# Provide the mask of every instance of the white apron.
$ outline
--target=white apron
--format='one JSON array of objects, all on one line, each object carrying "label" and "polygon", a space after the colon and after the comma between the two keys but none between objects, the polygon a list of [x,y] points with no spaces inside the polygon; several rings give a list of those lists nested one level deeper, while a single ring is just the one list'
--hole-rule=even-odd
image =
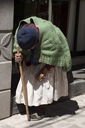
[{"label": "white apron", "polygon": [[[68,85],[67,76],[66,72],[64,72],[62,71],[62,67],[58,67],[56,66],[55,68],[51,68],[44,79],[41,81],[39,81],[35,79],[37,75],[38,72],[42,69],[45,64],[39,64],[36,66],[31,65],[27,67],[24,62],[23,65],[23,70],[24,80],[26,88],[27,94],[28,106],[37,106],[42,105],[49,104],[53,102],[53,100],[56,101],[62,96],[67,96],[68,94]],[[18,104],[25,104],[23,93],[22,86],[21,78],[20,78],[16,91],[16,95],[15,99]]]}]

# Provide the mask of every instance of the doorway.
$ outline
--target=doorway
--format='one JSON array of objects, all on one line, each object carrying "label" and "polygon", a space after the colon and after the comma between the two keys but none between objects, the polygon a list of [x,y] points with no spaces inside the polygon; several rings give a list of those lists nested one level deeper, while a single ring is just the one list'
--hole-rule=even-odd
[{"label": "doorway", "polygon": [[[13,35],[14,35],[17,28],[20,20],[27,18],[31,16],[35,16],[48,20],[48,12],[49,0],[14,0],[14,20]],[[11,100],[12,98],[11,103],[11,115],[18,113],[17,105],[16,105],[15,101],[15,97],[16,89],[18,84],[19,78],[20,80],[20,75],[19,71],[15,65],[15,61],[13,56],[12,61],[12,79],[11,86],[12,84],[11,89]]]},{"label": "doorway", "polygon": [[[15,32],[20,20],[27,18],[31,16],[36,16],[42,18],[46,20],[49,20],[49,16],[51,15],[52,19],[51,22],[62,30],[65,35],[66,35],[67,29],[68,16],[69,4],[69,0],[62,1],[60,0],[14,0],[14,23],[13,34],[15,34]],[[12,74],[12,81],[11,85],[13,86],[11,88],[12,92],[11,90],[12,102],[12,108],[11,106],[12,110],[11,110],[12,115],[18,112],[16,104],[14,101],[15,94],[18,82],[20,77],[19,71],[15,66],[15,62],[13,57],[12,59],[12,63],[13,67]],[[52,10],[52,12],[50,15],[49,7],[50,8],[49,6],[51,6]]]}]

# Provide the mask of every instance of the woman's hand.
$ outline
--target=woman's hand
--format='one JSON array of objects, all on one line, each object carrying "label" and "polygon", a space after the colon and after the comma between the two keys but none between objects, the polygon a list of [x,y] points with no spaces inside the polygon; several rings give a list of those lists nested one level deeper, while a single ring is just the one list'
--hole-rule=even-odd
[{"label": "woman's hand", "polygon": [[48,70],[49,69],[45,68],[41,70],[38,75],[36,79],[40,81],[42,81],[45,77],[48,72]]},{"label": "woman's hand", "polygon": [[15,54],[15,60],[17,63],[22,62],[23,58],[23,56],[20,52],[19,54]]}]

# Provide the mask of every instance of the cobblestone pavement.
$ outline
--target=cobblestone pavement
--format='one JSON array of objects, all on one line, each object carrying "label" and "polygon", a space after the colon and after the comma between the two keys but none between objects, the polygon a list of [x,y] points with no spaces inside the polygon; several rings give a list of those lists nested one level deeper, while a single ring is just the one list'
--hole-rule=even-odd
[{"label": "cobblestone pavement", "polygon": [[26,114],[24,115],[17,114],[5,119],[1,120],[0,123],[0,128],[84,128],[85,126],[85,95],[82,95],[75,97],[69,100],[58,103],[56,103],[56,102],[48,106],[48,113],[49,113],[47,117],[41,120],[37,121],[31,121],[29,122],[28,123]]}]

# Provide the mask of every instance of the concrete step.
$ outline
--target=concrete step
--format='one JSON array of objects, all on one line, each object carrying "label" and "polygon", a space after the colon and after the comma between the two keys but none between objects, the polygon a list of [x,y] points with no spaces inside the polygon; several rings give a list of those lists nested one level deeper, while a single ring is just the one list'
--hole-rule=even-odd
[{"label": "concrete step", "polygon": [[[69,97],[72,98],[72,97],[80,95],[85,93],[85,63],[82,62],[83,64],[74,65],[72,68],[73,78],[74,78],[74,82],[69,84]],[[75,62],[76,62],[76,61],[75,60]]]}]

